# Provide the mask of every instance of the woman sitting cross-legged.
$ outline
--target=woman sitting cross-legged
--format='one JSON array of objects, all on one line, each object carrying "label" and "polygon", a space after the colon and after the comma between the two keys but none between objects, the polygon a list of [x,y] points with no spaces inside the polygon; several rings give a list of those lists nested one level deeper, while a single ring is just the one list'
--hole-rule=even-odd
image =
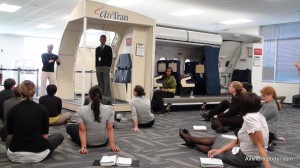
[{"label": "woman sitting cross-legged", "polygon": [[133,123],[133,131],[137,132],[139,131],[139,127],[152,127],[155,121],[154,116],[151,112],[150,107],[150,102],[147,98],[143,97],[146,95],[143,87],[139,85],[136,85],[133,93],[135,97],[129,102],[131,108]]},{"label": "woman sitting cross-legged", "polygon": [[19,162],[23,163],[34,162],[38,162],[43,160],[47,157],[51,155],[56,148],[62,143],[64,138],[62,134],[53,134],[48,137],[49,125],[49,121],[47,108],[34,102],[33,100],[33,96],[35,93],[35,86],[33,82],[28,80],[24,80],[19,87],[20,94],[25,99],[12,108],[8,114],[7,119],[7,126],[8,136],[6,137],[7,155],[9,159],[13,162]]},{"label": "woman sitting cross-legged", "polygon": [[[243,118],[240,113],[240,99],[242,95],[246,93],[246,91],[241,83],[237,81],[234,81],[230,83],[229,87],[229,91],[232,96],[232,98],[231,102],[224,100],[213,109],[208,114],[202,113],[202,117],[204,117],[206,121],[211,119],[211,125],[214,130],[218,133],[224,133],[228,131],[229,129],[233,129],[240,128],[243,122]],[[228,109],[227,111],[225,110]]]},{"label": "woman sitting cross-legged", "polygon": [[177,85],[176,80],[174,76],[172,76],[173,71],[171,67],[167,67],[163,79],[162,83],[163,87],[156,91],[154,91],[153,96],[151,102],[151,107],[154,113],[160,114],[165,112],[163,98],[173,98],[175,95]]},{"label": "woman sitting cross-legged", "polygon": [[[190,134],[188,130],[184,130],[180,129],[179,134],[181,138],[185,141],[187,146],[196,147],[200,151],[208,154],[208,157],[219,157],[224,162],[234,166],[241,167],[259,167],[262,162],[265,168],[270,167],[270,165],[267,159],[267,155],[266,150],[268,142],[269,132],[267,123],[265,118],[260,112],[259,114],[261,99],[254,93],[247,93],[241,97],[241,109],[244,115],[244,121],[241,129],[239,130],[237,139],[231,140],[225,144],[216,144],[224,137],[220,136],[213,138],[207,138],[195,137]],[[222,146],[218,149],[215,149],[215,146]]]},{"label": "woman sitting cross-legged", "polygon": [[67,123],[67,121],[71,119],[72,115],[72,113],[71,112],[67,112],[61,113],[62,107],[62,102],[61,98],[55,96],[57,89],[56,85],[50,84],[46,87],[47,95],[45,95],[39,98],[39,104],[43,105],[48,109],[49,113],[49,125],[53,126],[57,125],[61,125]]},{"label": "woman sitting cross-legged", "polygon": [[77,124],[69,124],[66,129],[67,132],[70,136],[73,141],[81,147],[79,151],[80,154],[88,154],[87,146],[94,147],[101,147],[106,146],[109,142],[110,149],[115,152],[119,152],[121,150],[115,145],[114,138],[114,132],[113,128],[114,116],[115,112],[112,106],[108,105],[104,105],[100,103],[102,98],[101,91],[99,87],[92,87],[89,91],[89,99],[90,103],[88,105],[84,106],[77,111],[75,115]]}]

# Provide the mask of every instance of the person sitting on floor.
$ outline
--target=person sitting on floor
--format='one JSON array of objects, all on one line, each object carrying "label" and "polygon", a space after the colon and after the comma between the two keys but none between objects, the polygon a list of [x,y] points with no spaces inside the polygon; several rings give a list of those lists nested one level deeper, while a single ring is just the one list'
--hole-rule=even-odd
[{"label": "person sitting on floor", "polygon": [[13,90],[16,83],[14,79],[10,78],[9,78],[4,81],[4,91],[3,89],[0,93],[0,119],[1,117],[2,121],[4,121],[3,114],[3,103],[7,100],[13,97]]},{"label": "person sitting on floor", "polygon": [[84,106],[77,111],[75,115],[77,124],[69,124],[66,128],[67,133],[68,133],[73,141],[81,147],[79,151],[80,154],[88,154],[87,146],[94,147],[101,147],[106,146],[109,142],[110,149],[114,152],[118,152],[121,150],[115,145],[114,136],[114,132],[113,128],[114,118],[115,111],[114,111],[112,106],[106,105],[101,104],[102,95],[101,91],[99,87],[92,87],[89,91],[89,99],[90,103],[88,105]]},{"label": "person sitting on floor", "polygon": [[165,112],[163,98],[173,98],[175,95],[177,85],[176,83],[176,79],[172,75],[173,71],[171,67],[167,67],[163,79],[162,83],[163,87],[156,91],[154,91],[153,96],[151,102],[151,107],[154,113],[160,114]]},{"label": "person sitting on floor", "polygon": [[5,141],[7,134],[7,117],[10,110],[16,105],[20,103],[23,99],[21,96],[20,92],[19,91],[19,86],[15,86],[17,87],[14,87],[13,92],[14,97],[5,101],[3,104],[4,114],[3,112],[4,116],[4,120],[3,125],[4,125],[3,129],[0,134],[1,134],[2,141]]},{"label": "person sitting on floor", "polygon": [[143,97],[146,95],[143,87],[139,85],[136,85],[134,89],[133,95],[136,97],[132,99],[129,102],[129,104],[131,108],[133,122],[133,126],[132,131],[138,132],[139,131],[139,127],[145,128],[148,127],[152,127],[155,121],[154,116],[151,112],[150,107],[150,102],[147,98]]},{"label": "person sitting on floor", "polygon": [[274,88],[270,86],[266,86],[260,91],[262,96],[263,104],[263,106],[260,112],[265,117],[269,127],[269,135],[268,150],[270,151],[274,151],[273,140],[276,140],[277,138],[276,127],[278,123],[280,106],[278,102],[277,101],[277,96],[276,92]]},{"label": "person sitting on floor", "polygon": [[[228,164],[239,167],[256,167],[261,166],[262,162],[265,168],[269,168],[270,166],[268,159],[261,160],[261,158],[268,158],[266,150],[268,141],[269,132],[267,122],[264,116],[259,112],[261,104],[261,99],[254,93],[247,93],[241,97],[241,110],[243,114],[244,121],[241,128],[238,133],[238,138],[233,140],[228,139],[226,140],[221,140],[225,137],[221,136],[212,138],[198,137],[192,136],[188,130],[184,129],[179,129],[179,136],[184,140],[186,145],[190,147],[196,147],[200,151],[208,154],[208,157],[218,157]],[[239,149],[237,148],[239,145]]]},{"label": "person sitting on floor", "polygon": [[39,104],[43,105],[48,109],[49,113],[49,125],[53,126],[57,125],[61,125],[67,123],[67,121],[71,119],[72,115],[72,113],[70,112],[61,113],[62,107],[62,99],[56,96],[55,95],[57,91],[57,89],[56,85],[51,84],[47,86],[46,91],[47,91],[47,95],[45,95],[39,98]]},{"label": "person sitting on floor", "polygon": [[[240,99],[242,95],[246,93],[246,91],[243,87],[241,83],[237,81],[234,81],[230,83],[229,88],[229,92],[232,96],[231,104],[228,100],[224,100],[219,104],[212,110],[206,114],[207,113],[202,113],[202,117],[207,121],[211,120],[211,124],[212,128],[216,130],[217,133],[224,133],[228,131],[229,129],[233,129],[240,128],[243,122],[243,118],[240,114]],[[224,111],[227,110],[228,108],[228,111]]]},{"label": "person sitting on floor", "polygon": [[48,112],[47,108],[33,101],[33,96],[35,93],[35,85],[32,81],[26,80],[21,83],[19,90],[22,97],[25,99],[11,109],[7,117],[7,127],[8,135],[6,138],[7,155],[10,161],[15,162],[27,163],[30,162],[39,162],[43,160],[47,157],[51,155],[58,146],[63,142],[64,138],[62,134],[53,134],[48,137],[49,125],[49,121]]}]

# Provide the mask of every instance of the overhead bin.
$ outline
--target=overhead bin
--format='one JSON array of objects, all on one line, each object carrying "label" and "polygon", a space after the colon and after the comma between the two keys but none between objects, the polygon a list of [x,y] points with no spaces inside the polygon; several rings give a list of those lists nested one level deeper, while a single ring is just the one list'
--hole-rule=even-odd
[{"label": "overhead bin", "polygon": [[189,36],[188,40],[189,42],[200,43],[208,44],[221,45],[222,41],[222,36],[218,34],[209,33],[205,33],[193,31],[188,31],[188,38]]},{"label": "overhead bin", "polygon": [[156,27],[156,38],[159,39],[173,40],[178,41],[186,41],[184,42],[188,41],[188,34],[186,30],[175,29],[162,27]]}]

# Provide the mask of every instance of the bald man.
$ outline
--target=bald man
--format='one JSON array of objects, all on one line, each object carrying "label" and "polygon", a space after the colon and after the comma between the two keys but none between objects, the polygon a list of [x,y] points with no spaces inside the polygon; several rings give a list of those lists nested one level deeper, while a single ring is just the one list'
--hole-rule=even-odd
[{"label": "bald man", "polygon": [[56,61],[57,65],[60,65],[60,61],[57,55],[53,54],[52,52],[53,48],[53,44],[49,44],[47,47],[47,53],[42,54],[41,59],[42,57],[43,68],[42,66],[41,83],[41,95],[39,96],[44,96],[46,92],[46,85],[48,79],[50,84],[56,85],[56,76],[54,70],[54,66]]},{"label": "bald man", "polygon": [[298,71],[298,76],[300,76],[300,61],[295,64],[295,65]]}]

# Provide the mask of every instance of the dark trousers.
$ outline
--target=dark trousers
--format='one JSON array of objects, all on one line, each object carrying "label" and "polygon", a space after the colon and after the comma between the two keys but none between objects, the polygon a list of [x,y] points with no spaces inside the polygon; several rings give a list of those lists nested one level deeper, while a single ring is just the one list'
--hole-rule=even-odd
[{"label": "dark trousers", "polygon": [[99,87],[101,88],[103,97],[106,98],[110,99],[111,98],[110,81],[110,68],[106,66],[100,66],[96,67],[96,74]]},{"label": "dark trousers", "polygon": [[153,119],[153,120],[147,123],[143,124],[138,124],[138,127],[143,128],[148,128],[153,126],[155,121],[155,119]]},{"label": "dark trousers", "polygon": [[276,137],[274,133],[269,132],[269,143],[268,141],[269,144],[273,142],[272,141],[276,139]]},{"label": "dark trousers", "polygon": [[[50,152],[47,157],[49,157],[59,145],[63,142],[64,138],[62,134],[58,133],[53,134],[49,135],[49,137],[45,140],[47,140],[50,146],[49,148]],[[6,148],[8,148],[11,141],[9,138],[6,138],[5,142],[6,144]]]},{"label": "dark trousers", "polygon": [[214,129],[220,128],[225,126],[229,126],[232,130],[233,129],[241,128],[243,123],[243,119],[242,116],[236,116],[234,117],[227,117],[213,118],[211,121],[211,127]]},{"label": "dark trousers", "polygon": [[164,105],[163,98],[172,98],[176,95],[174,93],[168,92],[156,91],[153,93],[153,97],[151,101],[151,107],[154,112],[163,111],[164,109]]},{"label": "dark trousers", "polygon": [[7,136],[7,129],[4,125],[4,127],[0,129],[0,134],[2,141],[6,141],[5,140]]},{"label": "dark trousers", "polygon": [[[79,146],[81,146],[81,143],[79,135],[79,125],[75,124],[70,124],[66,127],[66,131],[70,136],[73,142],[74,142]],[[107,146],[108,142],[108,140],[103,144],[95,146],[91,146],[87,145],[87,146],[92,147],[102,147]]]},{"label": "dark trousers", "polygon": [[208,115],[210,119],[211,118],[215,115],[221,114],[222,113],[230,107],[230,102],[228,100],[224,100],[220,102],[215,108],[210,111],[209,111]]}]

